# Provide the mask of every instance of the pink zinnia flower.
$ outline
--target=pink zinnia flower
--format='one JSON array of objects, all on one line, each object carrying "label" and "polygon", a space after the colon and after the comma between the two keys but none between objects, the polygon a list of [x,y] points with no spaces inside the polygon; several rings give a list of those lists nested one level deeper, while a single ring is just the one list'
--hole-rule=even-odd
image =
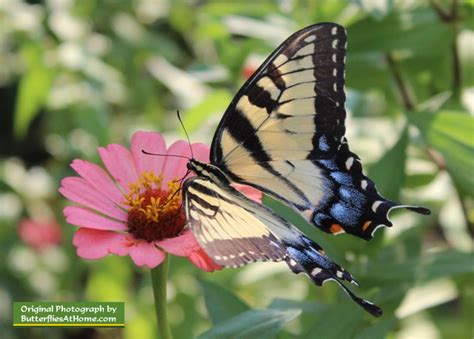
[{"label": "pink zinnia flower", "polygon": [[[136,265],[154,268],[164,260],[166,252],[179,256],[186,256],[195,265],[202,270],[211,271],[222,268],[211,260],[199,245],[189,229],[185,227],[185,215],[181,205],[180,179],[187,173],[186,160],[172,155],[190,157],[191,153],[188,142],[177,141],[167,149],[164,141],[160,133],[148,132],[138,132],[133,135],[131,143],[131,152],[119,144],[113,144],[97,149],[108,173],[98,165],[82,160],[75,159],[70,166],[81,176],[62,179],[60,191],[65,197],[79,205],[65,207],[64,212],[67,222],[80,227],[74,235],[73,242],[80,257],[87,259],[98,259],[111,253],[122,256],[129,255]],[[195,159],[208,162],[209,157],[209,147],[201,143],[191,144]],[[167,156],[145,155],[142,150],[153,153],[169,155]],[[254,199],[258,199],[258,193],[250,189]]]},{"label": "pink zinnia flower", "polygon": [[18,232],[21,240],[27,245],[35,250],[41,250],[58,245],[61,242],[62,234],[60,226],[55,220],[45,220],[27,219],[23,219],[18,225]]}]

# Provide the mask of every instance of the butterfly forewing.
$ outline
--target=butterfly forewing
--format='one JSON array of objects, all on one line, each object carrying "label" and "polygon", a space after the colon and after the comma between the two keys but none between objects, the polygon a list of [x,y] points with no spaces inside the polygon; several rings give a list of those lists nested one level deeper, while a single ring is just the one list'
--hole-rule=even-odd
[{"label": "butterfly forewing", "polygon": [[340,233],[347,232],[369,240],[380,225],[391,226],[387,216],[389,210],[400,206],[385,199],[378,194],[372,181],[363,174],[358,156],[350,151],[344,136],[345,131],[344,122],[345,118],[344,69],[346,45],[346,31],[341,25],[326,23],[308,27],[292,35],[270,56],[240,90],[226,111],[213,140],[211,152],[211,162],[223,170],[235,181],[256,187],[293,207],[311,223],[330,233]]},{"label": "butterfly forewing", "polygon": [[[322,135],[330,136],[325,142],[321,151],[335,149],[344,133],[344,121],[345,117],[344,68],[346,37],[345,28],[336,24],[319,24],[297,32],[281,45],[264,63],[255,74],[240,90],[227,110],[216,133],[212,147],[212,160],[221,165],[238,161],[246,161],[252,163],[256,160],[263,162],[269,160],[287,159],[289,151],[297,152],[292,159],[306,159],[310,151],[318,147],[320,140],[315,137],[315,131],[320,130]],[[291,141],[281,135],[292,135]],[[265,144],[260,140],[264,138]]]}]

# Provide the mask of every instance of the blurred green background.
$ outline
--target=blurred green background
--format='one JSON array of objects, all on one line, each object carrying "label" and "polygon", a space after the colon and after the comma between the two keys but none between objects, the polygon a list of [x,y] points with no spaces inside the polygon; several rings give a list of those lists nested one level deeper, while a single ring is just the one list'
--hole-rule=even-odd
[{"label": "blurred green background", "polygon": [[[78,259],[71,242],[74,227],[65,223],[61,212],[66,202],[57,192],[60,179],[73,173],[68,164],[76,158],[99,162],[96,147],[110,143],[128,144],[133,131],[154,130],[165,134],[168,144],[183,136],[174,112],[180,108],[192,141],[210,142],[220,117],[243,81],[279,43],[294,31],[316,22],[333,21],[345,25],[348,31],[347,80],[347,134],[352,150],[359,154],[369,174],[387,198],[428,207],[434,212],[427,218],[404,211],[391,215],[395,226],[379,233],[371,243],[347,235],[332,237],[308,226],[287,209],[282,213],[326,249],[329,256],[349,270],[363,284],[358,293],[383,307],[384,315],[376,320],[348,300],[334,283],[316,289],[306,277],[293,275],[283,264],[264,263],[207,274],[196,269],[185,259],[173,257],[169,283],[169,316],[175,338],[214,337],[230,338],[235,333],[251,338],[473,338],[474,268],[472,245],[474,210],[474,33],[473,2],[452,0],[256,1],[188,1],[144,0],[131,1],[65,0],[35,1],[1,0],[0,11],[0,338],[150,338],[156,335],[151,283],[148,270],[135,267],[128,257],[111,256],[95,262]],[[120,329],[11,328],[11,301],[126,301],[126,328]]]}]

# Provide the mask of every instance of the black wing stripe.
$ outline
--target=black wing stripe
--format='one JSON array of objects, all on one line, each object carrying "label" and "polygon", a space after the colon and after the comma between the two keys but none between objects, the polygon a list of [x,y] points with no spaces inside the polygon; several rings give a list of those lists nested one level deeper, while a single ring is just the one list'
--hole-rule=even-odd
[{"label": "black wing stripe", "polygon": [[227,130],[234,139],[236,141],[248,150],[252,150],[258,154],[258,159],[255,159],[261,162],[265,162],[271,160],[270,156],[266,153],[262,145],[260,140],[255,133],[247,133],[250,131],[256,131],[252,125],[249,120],[240,110],[236,110],[236,114],[234,116],[234,123],[228,126]]}]

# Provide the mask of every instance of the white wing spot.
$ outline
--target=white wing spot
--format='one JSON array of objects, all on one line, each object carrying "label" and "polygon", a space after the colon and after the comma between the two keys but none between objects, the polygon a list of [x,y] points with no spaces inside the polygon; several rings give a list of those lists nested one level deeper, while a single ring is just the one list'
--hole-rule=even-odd
[{"label": "white wing spot", "polygon": [[352,167],[354,160],[354,158],[353,157],[350,157],[346,160],[345,165],[347,170],[348,170]]},{"label": "white wing spot", "polygon": [[215,257],[214,255],[214,259],[219,260],[221,260],[221,257],[216,255]]},{"label": "white wing spot", "polygon": [[336,35],[337,31],[337,27],[333,27],[331,31],[331,33],[332,35]]},{"label": "white wing spot", "polygon": [[291,259],[290,258],[290,263],[289,261],[290,266],[294,267],[295,265],[296,267],[296,263],[297,264],[295,260]]},{"label": "white wing spot", "polygon": [[311,35],[304,39],[305,42],[309,42],[308,43],[313,41],[316,40],[316,35]]},{"label": "white wing spot", "polygon": [[222,256],[223,261],[224,260],[227,260],[229,258],[226,256]]},{"label": "white wing spot", "polygon": [[322,269],[320,268],[314,268],[311,273],[312,276],[316,276],[318,273],[322,272]]},{"label": "white wing spot", "polygon": [[336,107],[339,107],[340,106],[339,102],[336,102]]},{"label": "white wing spot", "polygon": [[333,85],[333,91],[336,92],[337,92],[337,85],[335,82]]},{"label": "white wing spot", "polygon": [[235,255],[231,255],[233,254],[229,255],[230,259],[234,259],[235,257]]},{"label": "white wing spot", "polygon": [[252,255],[256,254],[255,253],[254,251],[249,251],[248,253]]},{"label": "white wing spot", "polygon": [[345,65],[346,61],[346,56],[344,56],[343,58],[343,62]]},{"label": "white wing spot", "polygon": [[332,48],[335,49],[336,49],[338,43],[338,39],[334,39],[336,40],[333,40],[332,44]]},{"label": "white wing spot", "polygon": [[336,62],[336,54],[334,54],[336,53],[332,54],[332,60],[335,64]]},{"label": "white wing spot", "polygon": [[333,76],[336,77],[337,75],[337,70],[335,67],[333,70]]},{"label": "white wing spot", "polygon": [[361,187],[363,190],[367,190],[366,189],[368,185],[368,182],[366,180],[362,180],[361,183]]},{"label": "white wing spot", "polygon": [[241,252],[240,254],[239,252],[239,257],[242,257],[246,255],[246,253],[245,252]]},{"label": "white wing spot", "polygon": [[344,49],[347,49],[347,40],[344,45]]},{"label": "white wing spot", "polygon": [[342,278],[343,276],[343,272],[341,271],[337,271],[336,275],[338,278]]},{"label": "white wing spot", "polygon": [[375,201],[372,206],[372,209],[374,213],[375,213],[377,209],[382,203],[382,201]]}]

